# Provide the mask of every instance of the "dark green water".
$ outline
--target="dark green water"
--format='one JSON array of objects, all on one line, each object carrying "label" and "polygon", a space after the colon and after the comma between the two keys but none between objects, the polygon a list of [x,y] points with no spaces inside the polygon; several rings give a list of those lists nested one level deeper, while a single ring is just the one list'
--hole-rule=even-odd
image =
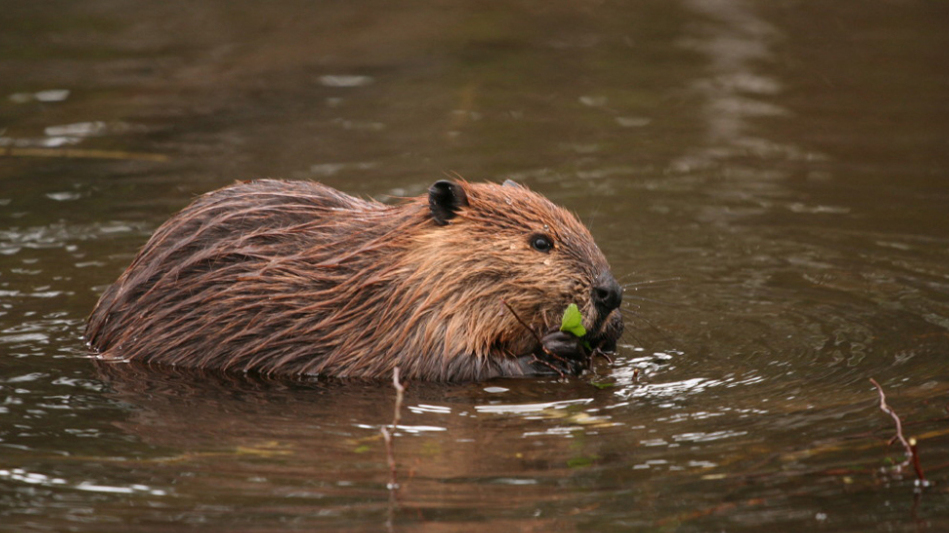
[{"label": "dark green water", "polygon": [[[839,1],[455,2],[122,2],[84,0],[67,2],[4,2],[0,14],[0,530],[19,531],[712,531],[944,531],[949,529],[949,36],[949,4],[942,2]],[[118,276],[153,229],[196,195],[239,180],[266,177],[313,179],[364,196],[415,195],[450,172],[475,180],[516,179],[571,209],[587,222],[626,288],[627,328],[618,359],[577,380],[506,380],[461,386],[411,383],[395,445],[400,488],[392,493],[379,426],[391,419],[394,394],[389,385],[295,384],[147,373],[102,375],[84,355],[82,323],[103,289]],[[890,418],[881,412],[870,377],[878,380],[918,446],[929,487],[918,487],[912,468],[894,469],[904,459]]]}]

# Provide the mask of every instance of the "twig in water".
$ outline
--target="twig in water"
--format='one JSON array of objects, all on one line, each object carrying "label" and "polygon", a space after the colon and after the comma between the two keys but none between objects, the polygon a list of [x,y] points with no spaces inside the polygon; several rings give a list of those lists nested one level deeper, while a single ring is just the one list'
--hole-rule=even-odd
[{"label": "twig in water", "polygon": [[887,405],[883,389],[875,379],[870,378],[870,382],[877,388],[880,399],[880,409],[893,418],[896,428],[896,434],[895,439],[899,440],[904,447],[906,455],[906,460],[901,467],[907,464],[912,464],[915,470],[920,485],[924,486],[929,485],[923,473],[918,455],[916,439],[912,438],[908,441],[904,436],[902,430],[902,422],[898,415]]},{"label": "twig in water", "polygon": [[[594,357],[599,356],[603,358],[610,364],[614,362],[612,358],[608,353],[603,351],[598,347],[593,350],[590,358]],[[615,352],[610,352],[613,353]]]},{"label": "twig in water", "polygon": [[393,385],[396,391],[396,397],[393,418],[391,425],[391,431],[385,426],[380,427],[380,431],[383,436],[386,448],[387,461],[390,469],[390,477],[388,487],[389,491],[396,491],[399,487],[397,480],[396,463],[394,455],[392,439],[395,431],[400,421],[400,415],[401,405],[403,401],[404,387],[399,380],[399,367],[393,368]]},{"label": "twig in water", "polygon": [[396,464],[393,448],[393,436],[401,417],[400,412],[405,388],[399,380],[399,368],[394,366],[393,373],[393,385],[396,391],[396,397],[393,418],[391,425],[391,431],[384,424],[380,429],[385,443],[387,460],[390,471],[390,475],[387,487],[389,491],[389,502],[386,523],[386,531],[394,531],[394,526],[395,512],[398,506],[398,497],[397,497],[399,486],[397,479]]},{"label": "twig in water", "polygon": [[922,469],[919,457],[916,439],[911,437],[908,442],[909,442],[912,453],[912,458],[913,466],[920,484],[923,486],[927,486],[928,482],[925,477]]}]

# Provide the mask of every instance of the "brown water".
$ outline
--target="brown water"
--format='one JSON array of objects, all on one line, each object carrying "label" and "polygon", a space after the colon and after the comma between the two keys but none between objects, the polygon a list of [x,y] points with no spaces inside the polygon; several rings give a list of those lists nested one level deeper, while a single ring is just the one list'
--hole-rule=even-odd
[{"label": "brown water", "polygon": [[[949,531],[949,5],[944,2],[838,1],[456,2],[125,2],[84,0],[4,3],[0,21],[0,530],[19,531],[764,531]],[[476,180],[517,179],[577,212],[588,224],[626,287],[627,331],[615,363],[599,362],[595,374],[572,380],[506,380],[466,385],[411,384],[395,442],[399,489],[392,491],[379,426],[391,419],[394,393],[388,385],[270,383],[216,376],[103,375],[83,357],[83,318],[156,226],[197,194],[243,179],[267,176],[319,180],[352,193],[370,196],[417,194],[448,172]],[[891,419],[880,411],[871,376],[882,384],[908,435],[918,436],[921,464],[932,485],[920,488],[912,468],[893,469],[904,458]]]}]

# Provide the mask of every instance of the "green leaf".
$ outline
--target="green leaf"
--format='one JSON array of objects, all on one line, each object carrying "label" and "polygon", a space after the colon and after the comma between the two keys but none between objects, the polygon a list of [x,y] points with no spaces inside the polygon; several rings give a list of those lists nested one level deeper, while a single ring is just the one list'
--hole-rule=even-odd
[{"label": "green leaf", "polygon": [[598,389],[603,390],[612,388],[617,387],[617,383],[605,382],[590,382],[590,384]]},{"label": "green leaf", "polygon": [[582,316],[576,304],[570,304],[566,309],[563,316],[560,330],[571,333],[577,337],[582,337],[586,335],[586,330],[582,324]]}]

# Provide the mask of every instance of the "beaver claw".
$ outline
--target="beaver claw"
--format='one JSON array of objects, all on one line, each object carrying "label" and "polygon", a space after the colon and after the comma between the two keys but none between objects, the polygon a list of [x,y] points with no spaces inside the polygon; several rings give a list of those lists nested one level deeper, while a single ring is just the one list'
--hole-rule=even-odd
[{"label": "beaver claw", "polygon": [[580,338],[568,332],[556,330],[547,334],[542,338],[543,350],[548,355],[554,355],[561,358],[577,361],[584,361],[589,358],[589,353],[584,347]]},{"label": "beaver claw", "polygon": [[549,375],[557,374],[561,376],[570,375],[578,376],[589,367],[591,354],[580,338],[571,333],[553,329],[541,338],[542,345],[534,353],[520,358],[522,368],[526,374],[541,375],[545,374]]}]

